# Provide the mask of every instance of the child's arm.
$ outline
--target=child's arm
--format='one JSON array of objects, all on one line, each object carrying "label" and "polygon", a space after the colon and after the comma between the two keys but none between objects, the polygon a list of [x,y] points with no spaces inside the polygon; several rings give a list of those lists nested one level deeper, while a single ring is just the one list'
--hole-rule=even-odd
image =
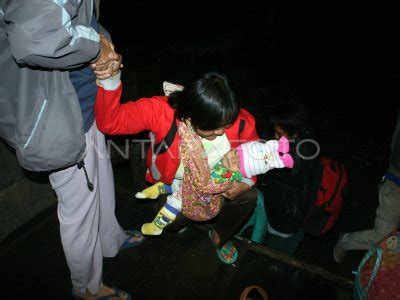
[{"label": "child's arm", "polygon": [[95,109],[95,113],[96,123],[99,130],[106,134],[134,134],[145,130],[149,130],[156,133],[160,127],[160,115],[166,114],[165,108],[160,101],[157,101],[157,97],[149,98],[143,98],[133,102],[128,102],[122,105],[120,102],[122,91],[122,87],[120,79],[120,72],[116,75],[106,80],[100,80],[102,87],[99,86],[96,100]]}]

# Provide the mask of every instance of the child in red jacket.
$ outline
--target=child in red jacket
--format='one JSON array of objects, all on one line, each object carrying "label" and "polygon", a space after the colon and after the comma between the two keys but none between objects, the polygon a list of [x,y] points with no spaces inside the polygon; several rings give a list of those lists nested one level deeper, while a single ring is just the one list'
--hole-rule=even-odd
[{"label": "child in red jacket", "polygon": [[[230,149],[237,147],[245,142],[258,140],[254,117],[244,109],[240,108],[226,78],[222,75],[215,73],[207,73],[197,80],[186,86],[183,91],[173,93],[169,97],[157,96],[121,103],[122,86],[118,74],[109,79],[101,81],[101,86],[98,91],[95,109],[97,126],[104,134],[133,134],[146,130],[150,131],[152,144],[147,154],[147,167],[146,180],[151,183],[162,182],[170,184],[176,179],[181,179],[184,187],[182,191],[186,194],[179,220],[174,222],[177,228],[192,220],[208,220],[219,215],[210,234],[219,258],[226,264],[234,263],[237,257],[237,250],[230,240],[254,209],[258,193],[256,189],[252,187],[256,181],[255,176],[245,182],[223,183],[217,187],[222,194],[214,190],[214,194],[207,197],[200,197],[204,191],[210,192],[213,188],[209,184],[208,180],[212,169]],[[200,202],[202,204],[193,206],[187,204]],[[158,145],[167,151],[159,151]],[[164,143],[168,138],[171,143]],[[175,127],[175,131],[169,131]]]}]

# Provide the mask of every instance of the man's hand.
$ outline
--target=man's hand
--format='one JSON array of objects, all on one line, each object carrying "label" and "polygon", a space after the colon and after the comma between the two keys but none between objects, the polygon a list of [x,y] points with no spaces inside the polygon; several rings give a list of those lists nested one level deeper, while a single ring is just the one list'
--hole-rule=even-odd
[{"label": "man's hand", "polygon": [[240,172],[240,163],[239,156],[236,150],[231,150],[223,157],[222,164],[223,166],[229,170],[233,172],[235,171]]},{"label": "man's hand", "polygon": [[90,67],[96,75],[98,79],[106,79],[110,77],[116,73],[122,67],[121,60],[122,62],[122,57],[114,51],[114,45],[108,41],[104,35],[100,34],[100,54],[98,58],[95,62],[90,65]]},{"label": "man's hand", "polygon": [[230,188],[222,194],[224,197],[230,200],[234,200],[235,199],[241,194],[246,191],[250,190],[250,186],[248,184],[241,182],[234,182],[231,188]]},{"label": "man's hand", "polygon": [[95,61],[92,62],[91,66],[96,67],[98,67],[105,64],[110,60],[115,59],[117,58],[115,53],[113,44],[102,34],[99,34],[100,38],[100,53],[98,57]]},{"label": "man's hand", "polygon": [[117,54],[117,59],[110,61],[109,62],[106,70],[105,71],[94,69],[93,71],[97,78],[98,79],[103,80],[111,77],[116,75],[123,66],[122,63],[122,56],[119,54]]}]

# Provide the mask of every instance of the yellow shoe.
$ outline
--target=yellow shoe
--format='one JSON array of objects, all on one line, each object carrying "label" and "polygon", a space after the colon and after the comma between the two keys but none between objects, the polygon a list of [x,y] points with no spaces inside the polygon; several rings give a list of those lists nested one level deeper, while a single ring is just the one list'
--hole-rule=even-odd
[{"label": "yellow shoe", "polygon": [[144,223],[141,229],[143,235],[160,235],[165,227],[172,223],[176,217],[176,215],[175,215],[169,211],[164,207],[163,207],[159,212],[155,218],[151,223]]},{"label": "yellow shoe", "polygon": [[161,182],[159,182],[149,187],[142,191],[135,194],[135,197],[141,199],[155,199],[161,194],[165,193],[165,189],[163,188],[164,184]]}]

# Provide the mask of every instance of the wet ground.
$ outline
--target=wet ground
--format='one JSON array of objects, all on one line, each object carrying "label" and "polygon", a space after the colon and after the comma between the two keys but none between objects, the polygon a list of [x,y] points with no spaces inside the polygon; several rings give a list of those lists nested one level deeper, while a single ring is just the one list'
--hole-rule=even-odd
[{"label": "wet ground", "polygon": [[[207,226],[190,226],[187,232],[179,235],[168,233],[158,238],[150,238],[140,247],[122,252],[114,259],[105,259],[104,280],[113,282],[139,299],[238,299],[239,291],[249,284],[261,284],[273,299],[348,299],[351,291],[350,281],[365,251],[350,251],[342,265],[336,264],[332,257],[332,250],[340,232],[359,230],[372,227],[378,200],[377,186],[387,166],[390,141],[398,108],[398,92],[395,88],[398,77],[387,68],[388,57],[381,48],[367,49],[365,32],[353,39],[354,28],[342,25],[335,34],[334,25],[327,25],[333,18],[323,21],[325,15],[316,17],[322,26],[310,32],[312,21],[301,21],[294,8],[289,12],[276,8],[262,15],[256,8],[246,7],[246,14],[255,16],[240,23],[238,8],[233,19],[219,22],[213,32],[210,24],[195,32],[195,39],[182,24],[190,21],[190,15],[183,16],[183,22],[171,21],[175,15],[166,6],[154,15],[144,13],[150,9],[143,1],[136,1],[135,10],[120,10],[121,16],[112,18],[105,12],[111,12],[114,3],[104,0],[103,23],[111,31],[117,48],[124,56],[123,82],[125,98],[130,99],[161,94],[163,80],[185,84],[205,71],[219,71],[229,77],[245,107],[256,116],[258,132],[264,138],[271,134],[265,116],[272,104],[283,98],[292,99],[306,104],[323,155],[332,155],[344,163],[349,173],[349,189],[340,218],[330,232],[319,238],[306,235],[294,256],[298,261],[291,262],[265,249],[236,241],[240,251],[240,258],[235,267],[222,265],[217,258],[207,236]],[[54,208],[34,222],[26,232],[19,234],[2,249],[0,276],[4,278],[2,290],[19,300],[28,295],[41,299],[69,299],[71,286],[58,232],[58,224]],[[142,170],[137,162],[124,159],[114,152],[113,157],[117,196],[117,217],[125,229],[137,228],[154,215],[153,203],[137,200],[132,196],[143,183],[138,175]],[[114,140],[123,147],[125,136]],[[200,20],[200,13],[193,18]],[[307,263],[302,268],[300,262]]]}]

